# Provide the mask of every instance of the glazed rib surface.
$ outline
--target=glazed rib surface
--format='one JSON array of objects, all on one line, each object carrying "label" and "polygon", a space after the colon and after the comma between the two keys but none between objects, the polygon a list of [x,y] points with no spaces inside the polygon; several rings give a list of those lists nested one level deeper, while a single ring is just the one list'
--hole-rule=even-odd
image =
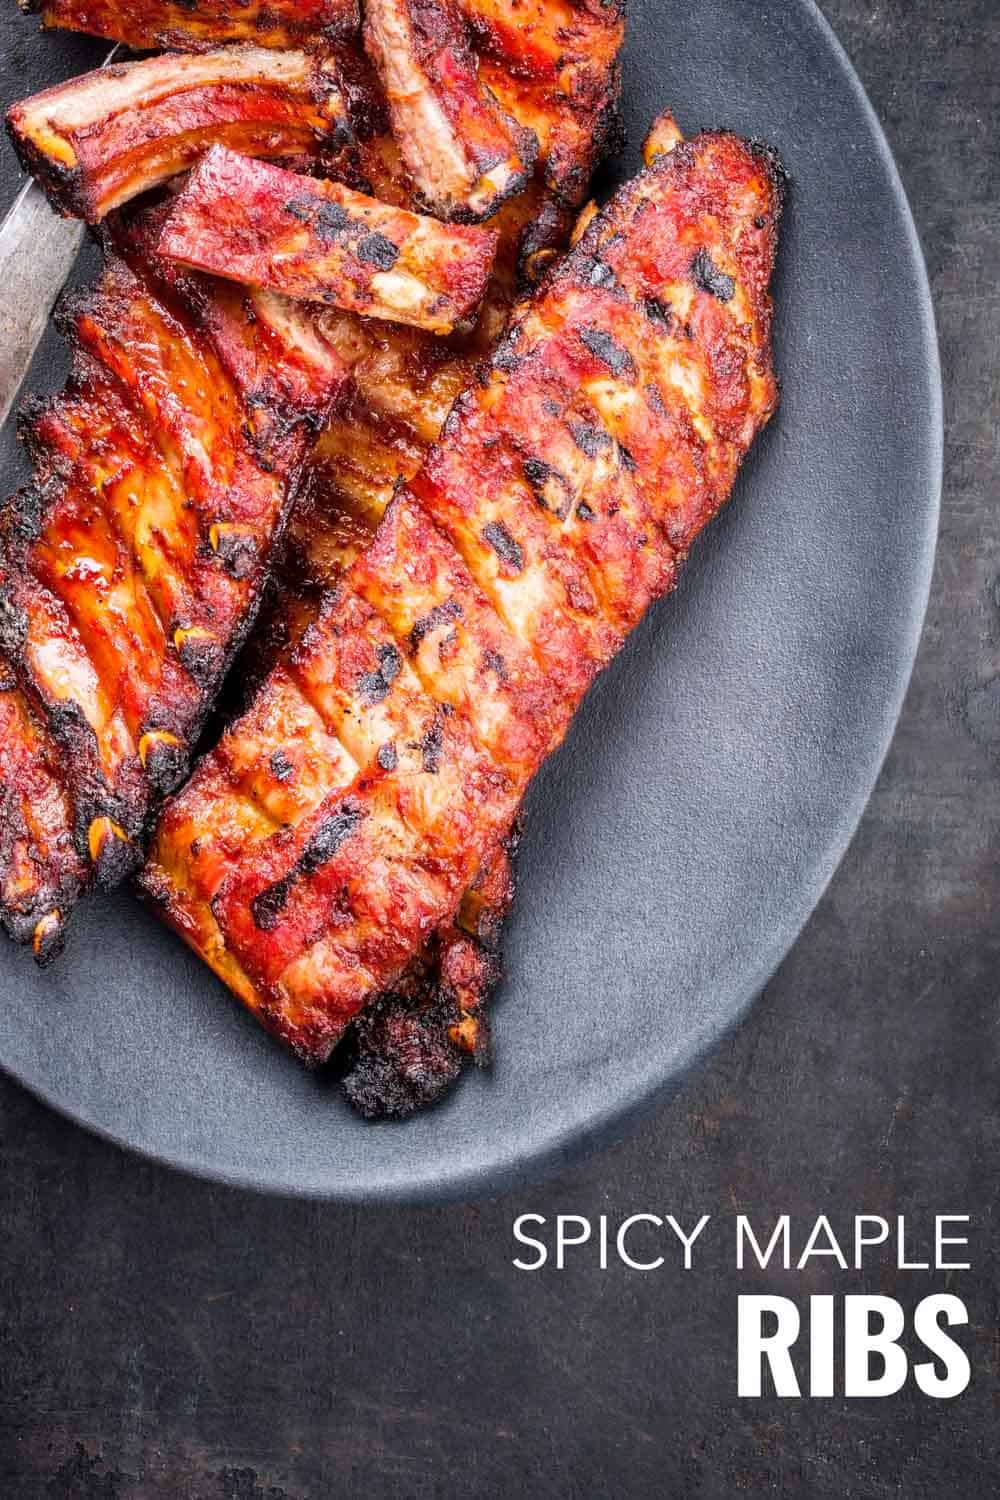
[{"label": "glazed rib surface", "polygon": [[95,223],[131,198],[189,168],[215,143],[261,157],[313,157],[324,148],[334,151],[347,139],[346,108],[332,59],[301,51],[274,51],[248,45],[222,48],[196,55],[165,54],[148,59],[118,63],[78,77],[15,104],[7,113],[7,126],[22,163],[37,178],[57,210]]},{"label": "glazed rib surface", "polygon": [[64,301],[59,320],[73,348],[72,374],[64,391],[50,401],[28,403],[21,425],[34,465],[34,480],[0,513],[0,645],[15,692],[4,700],[10,728],[4,756],[43,789],[21,807],[13,790],[0,809],[0,878],[6,923],[21,938],[57,910],[60,931],[76,897],[91,881],[112,887],[135,868],[151,811],[185,774],[192,747],[224,674],[253,617],[304,457],[344,380],[344,365],[331,349],[303,351],[289,317],[283,346],[274,327],[206,291],[196,317],[161,289],[147,267],[111,252],[97,285]]},{"label": "glazed rib surface", "polygon": [[332,182],[305,177],[216,147],[201,161],[172,205],[158,243],[159,254],[200,270],[371,317],[405,323],[441,335],[471,328],[485,294],[497,247],[495,232],[470,226],[448,226]]},{"label": "glazed rib surface", "polygon": [[60,751],[19,687],[14,672],[0,659],[0,899],[0,923],[15,941],[32,945],[37,960],[44,965],[56,957],[62,948],[65,914],[75,903],[88,880],[88,866],[74,843],[72,806],[60,771]]},{"label": "glazed rib surface", "polygon": [[560,742],[580,699],[652,601],[671,587],[689,546],[727,498],[746,449],[776,407],[768,294],[781,200],[779,173],[767,153],[724,134],[709,134],[664,155],[614,199],[534,299],[517,313],[486,377],[459,400],[427,462],[392,503],[371,547],[359,556],[289,658],[162,818],[143,886],[165,915],[271,1029],[310,1062],[325,1059],[352,1017],[394,983],[444,921],[507,832],[533,773]]},{"label": "glazed rib surface", "polygon": [[39,14],[45,27],[77,31],[112,39],[140,51],[157,49],[200,50],[228,42],[248,41],[263,46],[282,48],[322,39],[339,39],[349,35],[359,27],[358,0],[244,0],[235,4],[217,0],[198,0],[197,5],[180,0],[22,0],[22,9]]},{"label": "glazed rib surface", "polygon": [[625,0],[458,0],[473,43],[481,57],[480,78],[506,112],[534,134],[538,142],[545,184],[561,201],[578,204],[586,194],[594,168],[621,134],[618,106],[621,84],[619,56],[624,36]]}]

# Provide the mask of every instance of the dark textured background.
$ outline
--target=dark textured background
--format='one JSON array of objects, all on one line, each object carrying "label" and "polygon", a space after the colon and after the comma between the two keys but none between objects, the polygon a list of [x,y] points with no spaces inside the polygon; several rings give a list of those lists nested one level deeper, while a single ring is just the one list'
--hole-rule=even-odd
[{"label": "dark textured background", "polygon": [[[1000,19],[995,0],[826,0],[825,6],[885,121],[923,237],[940,322],[948,416],[947,476],[936,586],[912,692],[889,763],[853,848],[808,929],[750,1018],[672,1101],[626,1139],[559,1180],[472,1208],[354,1210],[260,1199],[184,1179],[90,1139],[0,1079],[0,1495],[6,1500],[326,1500],[330,1497],[690,1497],[723,1500],[742,1494],[954,1500],[995,1493],[1000,1477],[1000,1349],[996,1251],[998,922],[1000,822],[1000,576],[996,359],[1000,338]],[[826,1210],[840,1228],[854,1212],[907,1213],[921,1233],[934,1212],[974,1213],[973,1271],[952,1281],[970,1307],[973,1386],[954,1404],[906,1392],[885,1402],[735,1400],[735,1301],[738,1290],[872,1290],[910,1305],[939,1281],[882,1267],[861,1275],[735,1277],[728,1233],[708,1243],[693,1275],[600,1272],[588,1257],[561,1274],[519,1275],[511,1269],[511,1223],[517,1212],[731,1214],[743,1210],[760,1220],[787,1211],[804,1223]],[[0,60],[5,99],[36,45],[58,59],[59,41],[36,41],[25,22],[23,45]]]}]

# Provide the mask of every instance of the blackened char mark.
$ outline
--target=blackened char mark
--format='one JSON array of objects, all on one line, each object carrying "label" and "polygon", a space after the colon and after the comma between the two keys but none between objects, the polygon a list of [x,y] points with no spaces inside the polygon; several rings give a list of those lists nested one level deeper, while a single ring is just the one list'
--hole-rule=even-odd
[{"label": "blackened char mark", "polygon": [[610,434],[602,428],[591,424],[579,423],[571,426],[570,432],[576,446],[590,459],[596,459],[600,453],[608,450],[613,445],[613,440]]},{"label": "blackened char mark", "polygon": [[409,996],[390,994],[383,997],[357,1020],[341,1062],[343,1092],[354,1109],[367,1121],[403,1119],[438,1102],[461,1076],[466,1059],[448,1035],[459,1023],[462,1016],[453,997],[443,988],[430,1000],[413,1001]]},{"label": "blackened char mark", "polygon": [[327,241],[337,241],[350,227],[352,221],[344,208],[339,204],[333,202],[301,199],[290,199],[285,204],[285,209],[288,214],[303,223],[311,226],[319,237]]},{"label": "blackened char mark", "polygon": [[289,780],[293,774],[294,768],[285,751],[280,749],[272,753],[269,761],[271,773],[279,782],[283,783]]},{"label": "blackened char mark", "polygon": [[251,535],[222,526],[217,528],[214,549],[222,565],[231,578],[237,581],[242,581],[250,576],[259,563],[260,555],[257,539]]},{"label": "blackened char mark", "polygon": [[572,487],[564,475],[552,465],[537,457],[529,457],[522,462],[523,473],[541,509],[554,511],[560,519],[565,519],[572,501],[573,492]]},{"label": "blackened char mark", "polygon": [[421,743],[423,771],[429,775],[434,775],[439,772],[442,760],[443,748],[443,727],[440,721],[435,721],[427,731]]},{"label": "blackened char mark", "polygon": [[630,353],[625,349],[609,334],[600,329],[584,328],[580,330],[580,339],[593,356],[604,364],[617,376],[627,375],[634,377],[636,373],[636,366]]},{"label": "blackened char mark", "polygon": [[409,639],[412,650],[417,650],[426,636],[443,625],[457,620],[462,614],[462,606],[456,599],[449,599],[434,608],[426,615],[417,620],[412,627]]},{"label": "blackened char mark", "polygon": [[377,669],[362,676],[358,685],[364,706],[372,707],[382,702],[388,694],[402,667],[402,656],[394,645],[388,643],[379,647],[377,654],[378,665]]},{"label": "blackened char mark", "polygon": [[487,648],[483,653],[483,662],[486,669],[493,672],[501,683],[507,683],[509,679],[509,673],[504,658],[500,653]]},{"label": "blackened char mark", "polygon": [[23,653],[28,631],[28,623],[26,611],[16,606],[5,591],[0,588],[0,650],[7,659],[17,662]]},{"label": "blackened char mark", "polygon": [[673,310],[671,304],[654,297],[649,297],[642,302],[642,309],[648,319],[659,326],[670,328],[673,318]]},{"label": "blackened char mark", "polygon": [[350,802],[345,802],[333,815],[324,821],[309,841],[302,854],[287,874],[255,897],[250,907],[255,924],[259,930],[266,932],[273,930],[278,924],[297,880],[313,874],[331,860],[364,818],[364,811]]},{"label": "blackened char mark", "polygon": [[379,233],[373,233],[366,236],[357,247],[358,259],[368,264],[372,264],[379,270],[385,272],[392,270],[399,257],[399,248],[385,236]]},{"label": "blackened char mark", "polygon": [[725,273],[717,266],[708,252],[702,248],[696,255],[692,263],[691,272],[695,284],[721,302],[729,303],[735,295],[736,285],[734,278]]},{"label": "blackened char mark", "polygon": [[495,552],[500,559],[517,572],[522,571],[524,566],[523,549],[501,522],[492,522],[483,527],[481,534],[484,540]]}]

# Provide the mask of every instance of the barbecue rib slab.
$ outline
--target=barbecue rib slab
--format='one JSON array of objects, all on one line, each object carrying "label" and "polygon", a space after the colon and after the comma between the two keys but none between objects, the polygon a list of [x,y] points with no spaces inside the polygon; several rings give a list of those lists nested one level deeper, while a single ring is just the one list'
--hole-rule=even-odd
[{"label": "barbecue rib slab", "polygon": [[580,700],[653,600],[671,587],[688,549],[728,497],[745,451],[776,408],[769,294],[782,198],[780,171],[769,152],[716,132],[660,156],[592,221],[578,246],[516,316],[483,381],[460,398],[426,464],[392,503],[371,547],[358,557],[288,659],[163,814],[142,883],[152,902],[270,1029],[309,1063],[327,1059],[350,1019],[393,985],[449,915],[509,829],[531,776],[561,741]]},{"label": "barbecue rib slab", "polygon": [[[303,460],[343,383],[346,370],[334,350],[300,339],[293,309],[268,323],[205,292],[199,319],[183,313],[139,266],[111,253],[96,287],[65,299],[58,319],[73,348],[73,370],[64,392],[47,402],[28,402],[21,426],[34,463],[34,481],[0,513],[0,641],[5,673],[19,691],[5,694],[5,762],[18,779],[0,803],[0,885],[5,923],[15,936],[33,939],[41,957],[51,953],[75,899],[87,885],[114,886],[135,868],[151,810],[185,775],[190,752],[219,684],[253,617]],[[29,807],[18,798],[29,777],[41,788]]]},{"label": "barbecue rib slab", "polygon": [[7,126],[23,166],[37,178],[58,211],[95,223],[129,199],[187,169],[213,144],[223,144],[251,156],[297,158],[340,149],[348,138],[346,107],[332,59],[300,51],[281,52],[239,45],[194,55],[167,54],[144,60],[119,63],[82,75],[13,105],[7,115]]},{"label": "barbecue rib slab", "polygon": [[158,242],[158,253],[192,268],[295,297],[335,306],[365,316],[404,323],[441,335],[471,330],[486,291],[499,239],[495,232],[475,227],[449,225],[382,202],[337,183],[310,178],[216,147],[200,162],[173,203]]},{"label": "barbecue rib slab", "polygon": [[502,111],[493,94],[481,83],[477,58],[468,45],[461,16],[451,0],[365,0],[365,45],[385,89],[393,131],[412,177],[427,204],[442,218],[469,221],[487,219],[528,185],[539,146],[535,136]]},{"label": "barbecue rib slab", "polygon": [[243,0],[234,4],[209,1],[169,0],[20,0],[22,10],[40,15],[44,27],[78,31],[117,41],[139,51],[160,49],[201,50],[228,42],[244,41],[277,48],[346,37],[359,27],[358,0]]}]

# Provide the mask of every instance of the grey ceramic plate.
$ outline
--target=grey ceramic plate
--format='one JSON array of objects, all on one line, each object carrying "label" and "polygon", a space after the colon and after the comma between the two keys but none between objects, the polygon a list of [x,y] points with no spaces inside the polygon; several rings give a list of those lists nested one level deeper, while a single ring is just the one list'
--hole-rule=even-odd
[{"label": "grey ceramic plate", "polygon": [[[885,140],[846,58],[810,0],[633,0],[624,80],[631,146],[619,170],[631,172],[650,116],[669,103],[685,129],[720,124],[763,138],[780,149],[793,181],[776,292],[783,410],[749,463],[732,506],[697,550],[678,594],[655,610],[583,709],[567,746],[533,788],[520,872],[520,901],[506,941],[508,976],[496,1008],[496,1064],[491,1076],[469,1076],[442,1107],[404,1125],[363,1126],[327,1084],[305,1074],[264,1037],[204,968],[127,896],[88,905],[75,924],[66,959],[44,976],[12,948],[0,948],[0,1064],[54,1107],[118,1142],[190,1171],[260,1188],[349,1200],[488,1191],[596,1136],[671,1083],[744,1012],[795,939],[851,839],[888,747],[917,647],[934,555],[941,463],[940,383],[931,303],[911,217]],[[33,87],[46,82],[46,45],[65,73],[78,44],[42,39],[25,58]],[[21,42],[31,24],[14,18],[3,24]],[[2,454],[5,479],[16,469],[9,436]],[[16,178],[8,156],[6,186],[12,199]]]}]

